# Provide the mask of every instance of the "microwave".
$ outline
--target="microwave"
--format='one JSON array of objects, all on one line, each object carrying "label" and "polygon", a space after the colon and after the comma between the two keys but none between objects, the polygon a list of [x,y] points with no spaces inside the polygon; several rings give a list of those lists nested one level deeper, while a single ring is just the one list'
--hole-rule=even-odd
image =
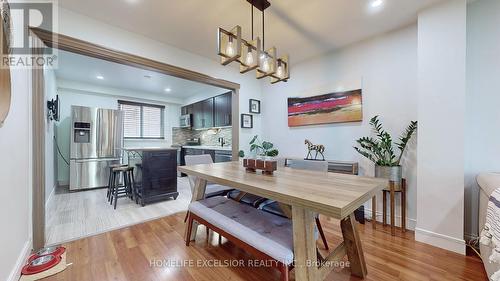
[{"label": "microwave", "polygon": [[180,127],[183,128],[191,128],[192,126],[192,116],[191,114],[187,114],[185,115],[181,115],[180,120]]}]

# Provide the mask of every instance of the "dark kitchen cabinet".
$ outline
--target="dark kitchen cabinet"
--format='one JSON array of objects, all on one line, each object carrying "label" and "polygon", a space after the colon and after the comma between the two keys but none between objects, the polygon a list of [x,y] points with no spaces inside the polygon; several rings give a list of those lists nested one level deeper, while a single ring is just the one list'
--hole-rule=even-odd
[{"label": "dark kitchen cabinet", "polygon": [[193,128],[195,129],[199,129],[204,128],[203,125],[203,107],[202,102],[198,102],[192,105],[193,123]]},{"label": "dark kitchen cabinet", "polygon": [[202,104],[203,115],[202,122],[203,128],[209,128],[214,127],[214,100],[215,99],[211,98],[201,102]]},{"label": "dark kitchen cabinet", "polygon": [[181,115],[193,114],[193,104],[189,104],[191,105],[188,105],[181,107]]},{"label": "dark kitchen cabinet", "polygon": [[192,104],[181,107],[181,114],[192,114],[193,122],[192,127],[195,129],[203,129],[215,127],[223,127],[232,125],[232,92],[228,92],[228,93],[211,98]]},{"label": "dark kitchen cabinet", "polygon": [[213,116],[214,108],[214,102],[213,98],[205,100],[193,104],[193,129],[201,129],[214,127],[214,114]]},{"label": "dark kitchen cabinet", "polygon": [[228,92],[228,93],[214,97],[214,126],[217,127],[231,126],[232,106],[232,92]]}]

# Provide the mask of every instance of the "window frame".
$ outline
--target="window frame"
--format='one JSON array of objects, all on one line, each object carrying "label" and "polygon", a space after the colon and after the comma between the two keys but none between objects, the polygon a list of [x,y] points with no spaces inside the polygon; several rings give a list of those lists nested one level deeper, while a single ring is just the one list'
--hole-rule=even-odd
[{"label": "window frame", "polygon": [[[140,118],[139,122],[140,126],[140,137],[125,137],[125,131],[123,136],[124,140],[165,140],[165,106],[163,105],[145,103],[123,100],[118,100],[118,109],[121,110],[121,105],[127,105],[136,106],[140,107]],[[160,137],[144,137],[144,107],[156,108],[160,109],[161,120],[160,125]]]}]

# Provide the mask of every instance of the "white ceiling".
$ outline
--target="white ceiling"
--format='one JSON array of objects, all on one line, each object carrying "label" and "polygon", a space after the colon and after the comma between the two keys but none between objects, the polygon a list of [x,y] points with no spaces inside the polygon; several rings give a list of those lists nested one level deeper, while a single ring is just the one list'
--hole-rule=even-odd
[{"label": "white ceiling", "polygon": [[[58,79],[69,80],[88,84],[140,92],[144,92],[159,96],[159,97],[172,98],[184,100],[197,95],[213,96],[227,92],[227,90],[158,73],[116,63],[59,50],[58,57],[58,67],[55,72]],[[171,88],[170,92],[165,91],[166,88]],[[96,78],[102,76],[102,80]],[[152,78],[144,77],[148,76]]]},{"label": "white ceiling", "polygon": [[[416,22],[418,11],[443,0],[385,0],[381,7],[375,9],[370,6],[371,0],[271,0],[272,6],[266,12],[266,46],[276,45],[279,54],[289,53],[293,63],[331,51],[356,42]],[[87,0],[58,0],[61,6],[68,9],[174,46],[216,60],[216,31],[218,27],[229,29],[237,25],[242,26],[244,38],[250,39],[250,4],[243,0]],[[256,35],[260,35],[261,25],[261,15],[256,13]]]}]

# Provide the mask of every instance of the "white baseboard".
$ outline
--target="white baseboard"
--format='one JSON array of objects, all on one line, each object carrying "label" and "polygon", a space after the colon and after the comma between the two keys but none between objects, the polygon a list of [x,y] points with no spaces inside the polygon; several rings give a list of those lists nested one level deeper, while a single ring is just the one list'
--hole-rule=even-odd
[{"label": "white baseboard", "polygon": [[[406,228],[409,230],[415,230],[416,224],[416,220],[407,217],[406,220]],[[365,208],[365,218],[371,220],[372,218],[372,210],[370,209]],[[395,219],[395,226],[400,227],[401,225],[401,216],[396,214]],[[383,213],[381,212],[376,212],[376,219],[379,223],[383,221]],[[390,223],[390,211],[388,211],[387,214],[387,223]]]},{"label": "white baseboard", "polygon": [[8,281],[18,281],[20,277],[22,268],[25,264],[25,262],[28,258],[31,252],[32,248],[32,241],[28,240],[23,247],[23,248],[17,260],[15,265],[10,274],[7,280]]},{"label": "white baseboard", "polygon": [[465,241],[469,241],[479,239],[479,236],[477,234],[465,233],[464,232],[464,237]]},{"label": "white baseboard", "polygon": [[451,251],[465,256],[466,250],[466,245],[464,240],[441,234],[430,231],[416,227],[415,232],[415,240],[421,242],[437,247]]}]

